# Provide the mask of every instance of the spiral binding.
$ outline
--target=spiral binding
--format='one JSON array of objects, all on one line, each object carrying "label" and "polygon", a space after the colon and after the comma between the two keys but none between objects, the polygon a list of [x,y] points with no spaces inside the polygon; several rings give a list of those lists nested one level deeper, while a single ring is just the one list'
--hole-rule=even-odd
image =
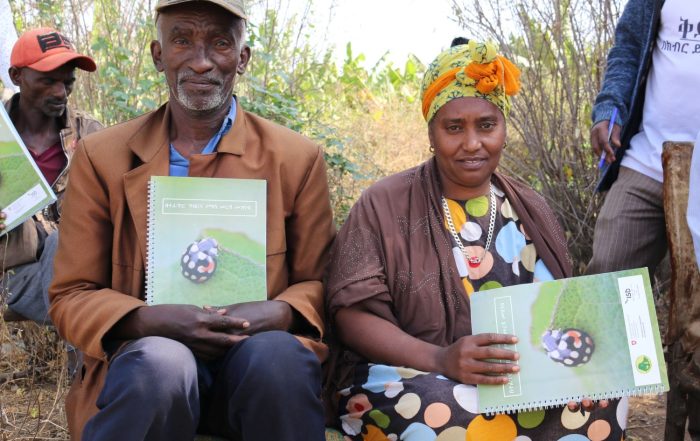
[{"label": "spiral binding", "polygon": [[667,390],[663,384],[654,384],[656,385],[642,386],[629,390],[618,390],[601,393],[585,394],[554,399],[534,401],[516,404],[508,404],[497,406],[491,406],[484,408],[482,413],[490,415],[501,413],[510,414],[517,412],[525,412],[549,409],[565,405],[571,401],[580,402],[584,399],[590,399],[596,401],[600,400],[644,395],[661,394]]},{"label": "spiral binding", "polygon": [[147,228],[146,276],[145,286],[146,292],[146,303],[150,305],[154,304],[154,269],[155,249],[155,219],[156,207],[154,207],[155,199],[155,180],[151,176],[148,187],[148,205]]}]

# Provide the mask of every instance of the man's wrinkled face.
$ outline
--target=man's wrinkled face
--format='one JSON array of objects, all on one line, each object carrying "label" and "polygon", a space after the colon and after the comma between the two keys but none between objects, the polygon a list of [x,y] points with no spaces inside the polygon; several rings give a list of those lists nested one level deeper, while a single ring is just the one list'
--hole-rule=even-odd
[{"label": "man's wrinkled face", "polygon": [[244,32],[244,21],[223,9],[209,3],[189,3],[170,7],[161,13],[158,19],[159,40],[152,43],[151,48],[154,62],[158,70],[165,73],[171,96],[177,104],[190,111],[205,113],[218,109],[227,102],[232,93],[236,75],[244,73],[250,54],[249,48],[243,44]]},{"label": "man's wrinkled face", "polygon": [[68,98],[72,91],[75,81],[75,68],[71,62],[54,70],[46,72],[41,72],[27,67],[10,69],[10,75],[14,84],[20,87],[21,99],[34,108],[38,109],[48,117],[59,117],[63,115],[66,109]]}]

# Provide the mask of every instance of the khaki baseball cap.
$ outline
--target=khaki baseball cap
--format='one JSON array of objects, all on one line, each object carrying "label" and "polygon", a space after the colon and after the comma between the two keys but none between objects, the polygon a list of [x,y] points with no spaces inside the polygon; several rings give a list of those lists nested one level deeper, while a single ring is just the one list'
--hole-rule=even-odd
[{"label": "khaki baseball cap", "polygon": [[155,9],[157,14],[165,8],[175,5],[180,4],[198,2],[208,2],[219,6],[227,10],[233,14],[245,20],[248,20],[244,7],[243,0],[158,0]]}]

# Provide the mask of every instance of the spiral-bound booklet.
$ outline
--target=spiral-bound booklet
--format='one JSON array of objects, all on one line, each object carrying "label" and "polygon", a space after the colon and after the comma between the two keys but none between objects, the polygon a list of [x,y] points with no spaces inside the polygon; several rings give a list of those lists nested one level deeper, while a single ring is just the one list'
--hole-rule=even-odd
[{"label": "spiral-bound booklet", "polygon": [[471,298],[472,333],[517,334],[518,344],[501,346],[518,352],[520,372],[508,375],[510,381],[504,385],[478,385],[479,412],[499,413],[546,408],[585,398],[598,399],[667,392],[669,385],[648,271],[644,268],[581,277],[517,285],[474,293]]},{"label": "spiral-bound booklet", "polygon": [[2,236],[21,224],[37,212],[56,200],[56,196],[40,171],[13,125],[3,106],[0,106],[0,210],[6,214],[5,222],[6,228],[0,232],[0,236]]},{"label": "spiral-bound booklet", "polygon": [[153,176],[150,181],[146,295],[147,304],[190,304],[198,306],[220,306],[267,299],[266,282],[266,180],[188,177]]}]

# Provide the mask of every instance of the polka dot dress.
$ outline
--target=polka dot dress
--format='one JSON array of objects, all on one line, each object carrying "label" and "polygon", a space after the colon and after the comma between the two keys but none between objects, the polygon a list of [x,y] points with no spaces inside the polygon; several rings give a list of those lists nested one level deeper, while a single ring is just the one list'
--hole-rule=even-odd
[{"label": "polka dot dress", "polygon": [[[475,291],[491,289],[536,281],[553,280],[552,275],[542,260],[538,258],[535,247],[511,205],[501,190],[495,189],[497,209],[492,242],[487,251],[485,248],[487,240],[490,216],[489,197],[483,196],[465,201],[446,199],[455,229],[465,249],[470,256],[483,257],[481,263],[474,264],[465,259],[457,243],[451,237],[455,262],[467,294],[470,295]],[[445,228],[449,229],[446,221]]]},{"label": "polka dot dress", "polygon": [[572,411],[564,407],[513,414],[483,415],[477,413],[477,390],[475,386],[457,383],[442,376],[410,369],[376,364],[364,364],[356,367],[354,385],[340,392],[340,421],[346,440],[381,441],[583,441],[624,440],[628,406],[627,398],[611,401],[607,409],[597,409],[592,412]]}]

